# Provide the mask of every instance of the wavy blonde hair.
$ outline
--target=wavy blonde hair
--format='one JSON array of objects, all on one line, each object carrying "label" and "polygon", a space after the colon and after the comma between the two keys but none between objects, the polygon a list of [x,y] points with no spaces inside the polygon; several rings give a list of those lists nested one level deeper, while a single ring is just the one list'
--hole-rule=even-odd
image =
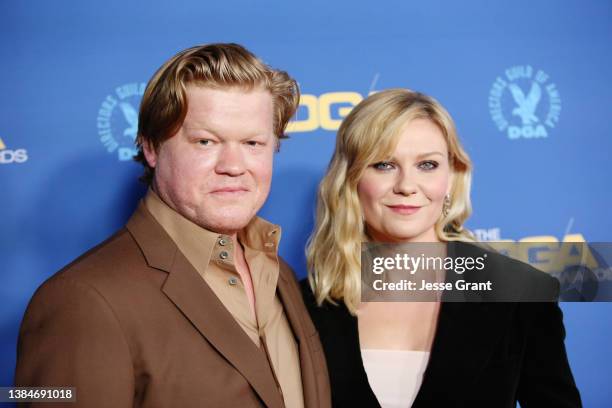
[{"label": "wavy blonde hair", "polygon": [[448,112],[434,98],[405,89],[390,89],[373,94],[358,104],[344,120],[338,131],[335,149],[326,174],[319,185],[316,224],[307,246],[308,278],[317,303],[343,301],[351,313],[355,314],[360,301],[361,280],[361,243],[367,240],[357,188],[358,183],[367,167],[392,155],[403,126],[414,119],[429,119],[440,128],[448,146],[450,169],[454,176],[450,193],[451,204],[446,215],[442,213],[435,226],[436,234],[441,241],[474,241],[474,236],[462,226],[471,213],[470,191],[472,163],[459,142],[454,123]]}]

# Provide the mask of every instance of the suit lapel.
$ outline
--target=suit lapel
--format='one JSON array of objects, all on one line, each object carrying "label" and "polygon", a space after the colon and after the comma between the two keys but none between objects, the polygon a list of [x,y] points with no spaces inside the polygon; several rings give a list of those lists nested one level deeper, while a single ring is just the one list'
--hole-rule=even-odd
[{"label": "suit lapel", "polygon": [[312,357],[312,346],[307,338],[303,323],[304,311],[298,310],[298,303],[301,298],[298,288],[291,288],[290,276],[293,272],[280,260],[280,267],[278,285],[278,291],[279,297],[299,348],[300,365],[305,407],[319,407],[317,388],[317,384]]},{"label": "suit lapel", "polygon": [[140,246],[150,266],[167,271],[169,275],[161,289],[167,296],[210,344],[241,373],[268,407],[283,407],[282,397],[278,390],[269,364],[262,350],[257,347],[244,332],[229,312],[162,228],[141,204],[128,223],[128,228]]}]

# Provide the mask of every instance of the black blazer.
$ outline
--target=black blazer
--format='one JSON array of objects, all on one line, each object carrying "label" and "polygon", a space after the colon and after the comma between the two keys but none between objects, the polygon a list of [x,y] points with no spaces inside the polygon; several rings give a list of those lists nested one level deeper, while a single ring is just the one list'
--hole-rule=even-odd
[{"label": "black blazer", "polygon": [[[467,303],[442,302],[429,362],[413,407],[484,407],[488,408],[515,407],[517,401],[525,408],[582,407],[581,401],[568,362],[564,344],[565,332],[562,320],[562,313],[556,302],[519,303],[515,302],[488,302],[484,300]],[[357,319],[349,313],[344,304],[317,306],[307,281],[303,280],[301,284],[305,302],[319,333],[327,361],[334,407],[376,407],[380,406],[369,384],[362,360],[359,342]],[[514,276],[515,289],[527,291],[531,288],[549,288],[555,299],[558,292],[558,281],[528,265],[491,252],[488,256],[487,270],[494,274],[501,273]],[[471,244],[455,243],[455,254],[467,254],[475,247]]]}]

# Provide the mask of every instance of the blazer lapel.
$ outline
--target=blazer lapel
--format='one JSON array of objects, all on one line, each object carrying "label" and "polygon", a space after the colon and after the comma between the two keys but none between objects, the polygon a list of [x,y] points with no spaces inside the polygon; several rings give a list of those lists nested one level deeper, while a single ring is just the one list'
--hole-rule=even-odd
[{"label": "blazer lapel", "polygon": [[481,370],[485,366],[496,343],[495,338],[499,330],[496,326],[496,322],[490,320],[488,305],[472,303],[442,303],[436,333],[430,356],[430,360],[424,375],[422,384],[413,407],[428,406],[434,401],[442,401],[449,398],[462,395],[469,386],[478,376]]},{"label": "blazer lapel", "polygon": [[232,364],[245,378],[268,407],[284,407],[282,397],[278,390],[269,364],[263,351],[256,346],[244,332],[229,312],[162,228],[141,204],[128,223],[127,227],[140,246],[150,266],[166,271],[170,274],[161,289],[167,296],[210,344]]},{"label": "blazer lapel", "polygon": [[[491,357],[500,336],[504,334],[504,329],[515,305],[508,303],[484,303],[481,298],[471,297],[471,301],[442,302],[440,309],[437,327],[428,365],[424,375],[421,387],[412,407],[429,406],[436,401],[442,403],[464,394],[466,389],[476,380]],[[458,242],[449,251],[449,256],[470,256],[470,247]],[[446,280],[453,282],[457,279],[457,273],[451,273]],[[469,281],[469,277],[464,275],[465,279]]]},{"label": "blazer lapel", "polygon": [[303,322],[305,310],[299,310],[296,302],[300,301],[301,297],[297,285],[292,291],[289,274],[294,273],[284,264],[283,260],[279,260],[280,270],[278,284],[278,294],[288,320],[298,344],[299,350],[301,374],[304,398],[304,407],[321,407],[318,399],[317,384],[312,357],[313,348],[307,337],[308,334],[316,335],[316,332],[312,333],[306,333]]}]

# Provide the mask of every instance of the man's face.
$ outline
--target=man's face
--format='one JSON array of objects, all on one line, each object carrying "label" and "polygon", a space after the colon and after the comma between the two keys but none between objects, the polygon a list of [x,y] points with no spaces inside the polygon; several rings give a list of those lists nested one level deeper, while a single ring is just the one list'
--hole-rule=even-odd
[{"label": "man's face", "polygon": [[144,146],[145,155],[150,166],[155,168],[154,186],[161,199],[179,213],[198,225],[209,230],[230,235],[244,228],[255,215],[267,198],[270,187],[276,139],[273,130],[273,102],[270,92],[257,88],[249,91],[238,88],[213,89],[189,84],[187,88],[188,109],[184,122],[177,133],[161,144],[156,153],[150,146]]}]

